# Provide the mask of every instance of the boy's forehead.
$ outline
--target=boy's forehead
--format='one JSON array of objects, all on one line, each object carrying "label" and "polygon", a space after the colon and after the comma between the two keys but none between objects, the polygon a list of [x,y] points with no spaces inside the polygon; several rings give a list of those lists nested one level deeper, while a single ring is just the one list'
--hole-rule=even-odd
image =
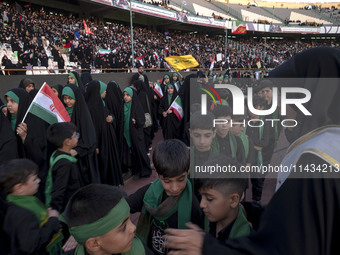
[{"label": "boy's forehead", "polygon": [[183,172],[183,173],[177,176],[173,177],[164,177],[163,175],[159,175],[160,178],[163,179],[172,180],[176,180],[184,177],[188,175],[188,172]]},{"label": "boy's forehead", "polygon": [[212,134],[214,133],[213,126],[212,129],[195,129],[191,131],[195,134],[199,134],[203,135],[208,134]]}]

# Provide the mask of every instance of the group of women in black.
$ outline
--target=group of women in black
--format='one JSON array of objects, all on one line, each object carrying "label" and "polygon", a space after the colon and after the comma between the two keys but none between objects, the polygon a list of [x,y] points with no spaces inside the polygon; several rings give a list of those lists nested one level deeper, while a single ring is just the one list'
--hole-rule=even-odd
[{"label": "group of women in black", "polygon": [[[119,86],[115,81],[111,81],[107,84],[93,79],[88,72],[81,75],[74,71],[67,74],[67,85],[56,85],[51,88],[63,103],[73,123],[77,126],[80,137],[77,145],[73,151],[74,156],[78,159],[77,163],[81,185],[92,183],[102,183],[114,185],[123,185],[122,172],[130,170],[136,179],[150,176],[152,172],[148,155],[148,150],[154,136],[154,125],[159,123],[158,116],[163,130],[164,139],[178,138],[180,122],[174,113],[168,110],[177,95],[177,90],[181,86],[175,74],[176,78],[170,82],[170,77],[166,74],[160,84],[163,92],[163,97],[159,97],[143,79],[136,80],[122,92]],[[39,165],[39,176],[41,180],[41,191],[44,191],[44,182],[48,168],[49,157],[55,149],[46,139],[46,132],[48,124],[36,116],[29,113],[23,121],[24,116],[32,100],[38,92],[33,81],[29,79],[23,79],[18,87],[8,91],[3,98],[5,103],[1,103],[1,119],[0,130],[1,134],[0,155],[1,161],[17,158],[29,158]],[[147,112],[150,116],[146,117]]]}]

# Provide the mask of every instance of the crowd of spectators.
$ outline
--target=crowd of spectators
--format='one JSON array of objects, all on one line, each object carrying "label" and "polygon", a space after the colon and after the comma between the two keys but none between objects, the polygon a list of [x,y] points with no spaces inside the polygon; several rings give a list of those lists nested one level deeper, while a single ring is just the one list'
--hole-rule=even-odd
[{"label": "crowd of spectators", "polygon": [[[83,69],[95,68],[99,69],[128,68],[132,66],[130,26],[116,23],[107,24],[94,17],[84,19],[92,34],[86,34],[84,30],[83,19],[71,15],[62,15],[46,11],[42,7],[34,9],[29,5],[23,7],[22,11],[15,6],[1,5],[0,36],[0,44],[10,44],[13,52],[17,51],[19,68],[29,66],[48,66],[49,57],[58,63],[58,69],[64,69],[64,61],[61,54],[67,54],[70,62],[74,62]],[[302,42],[274,40],[265,42],[252,39],[234,40],[228,40],[227,58],[222,57],[220,62],[216,57],[219,53],[224,54],[225,44],[224,37],[211,37],[196,33],[184,33],[180,31],[167,32],[163,33],[150,30],[146,27],[134,25],[134,48],[135,66],[142,65],[146,68],[169,68],[163,58],[173,55],[193,55],[199,63],[201,68],[209,68],[215,58],[215,68],[259,68],[259,62],[262,68],[273,68],[298,52],[308,48],[322,45],[333,46],[328,42],[311,44]],[[99,48],[104,49],[110,49],[111,53],[103,55],[98,53]],[[11,64],[9,59],[2,61],[2,65],[9,69]]]}]

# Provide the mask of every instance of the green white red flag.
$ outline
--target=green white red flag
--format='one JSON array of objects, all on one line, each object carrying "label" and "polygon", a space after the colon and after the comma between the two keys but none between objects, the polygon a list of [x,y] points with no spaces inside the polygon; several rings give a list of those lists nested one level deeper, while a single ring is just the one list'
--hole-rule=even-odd
[{"label": "green white red flag", "polygon": [[63,104],[58,97],[49,86],[49,85],[45,82],[36,95],[28,109],[22,121],[23,123],[28,113],[35,115],[50,124],[53,124],[59,122],[69,122],[71,121],[70,117]]},{"label": "green white red flag", "polygon": [[176,115],[180,122],[184,116],[184,114],[181,98],[178,96],[177,96],[170,106],[169,109],[170,110],[172,110],[175,115]]}]

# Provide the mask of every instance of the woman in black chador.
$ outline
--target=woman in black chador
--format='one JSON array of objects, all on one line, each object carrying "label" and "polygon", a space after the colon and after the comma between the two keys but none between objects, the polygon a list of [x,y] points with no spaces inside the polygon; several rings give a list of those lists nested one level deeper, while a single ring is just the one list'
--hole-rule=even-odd
[{"label": "woman in black chador", "polygon": [[145,148],[144,141],[143,129],[145,122],[145,116],[142,107],[139,102],[135,92],[132,88],[128,87],[124,91],[123,120],[122,125],[123,147],[123,168],[132,168],[132,172],[135,176],[134,179],[137,179],[141,177],[149,177],[151,174],[150,160],[148,156]]},{"label": "woman in black chador", "polygon": [[98,167],[97,157],[96,152],[97,145],[95,129],[93,124],[92,119],[84,98],[80,90],[77,86],[72,84],[67,84],[64,88],[62,92],[63,100],[67,111],[70,117],[72,122],[76,125],[80,134],[77,147],[72,150],[72,155],[78,159],[77,163],[80,171],[81,181],[82,185],[86,185],[92,183],[100,183],[100,177]]},{"label": "woman in black chador", "polygon": [[88,83],[86,95],[86,100],[95,128],[97,140],[98,163],[100,171],[101,181],[103,184],[118,185],[123,184],[122,178],[121,167],[116,136],[112,123],[114,120],[113,116],[109,113],[104,101],[106,94],[107,85],[100,81],[93,80]]},{"label": "woman in black chador", "polygon": [[173,139],[180,138],[180,133],[181,135],[180,129],[181,123],[173,111],[169,109],[169,108],[178,95],[177,91],[172,84],[168,84],[165,88],[165,92],[163,97],[161,98],[159,108],[159,114],[161,114],[163,118],[163,136],[165,140],[169,139]]}]

